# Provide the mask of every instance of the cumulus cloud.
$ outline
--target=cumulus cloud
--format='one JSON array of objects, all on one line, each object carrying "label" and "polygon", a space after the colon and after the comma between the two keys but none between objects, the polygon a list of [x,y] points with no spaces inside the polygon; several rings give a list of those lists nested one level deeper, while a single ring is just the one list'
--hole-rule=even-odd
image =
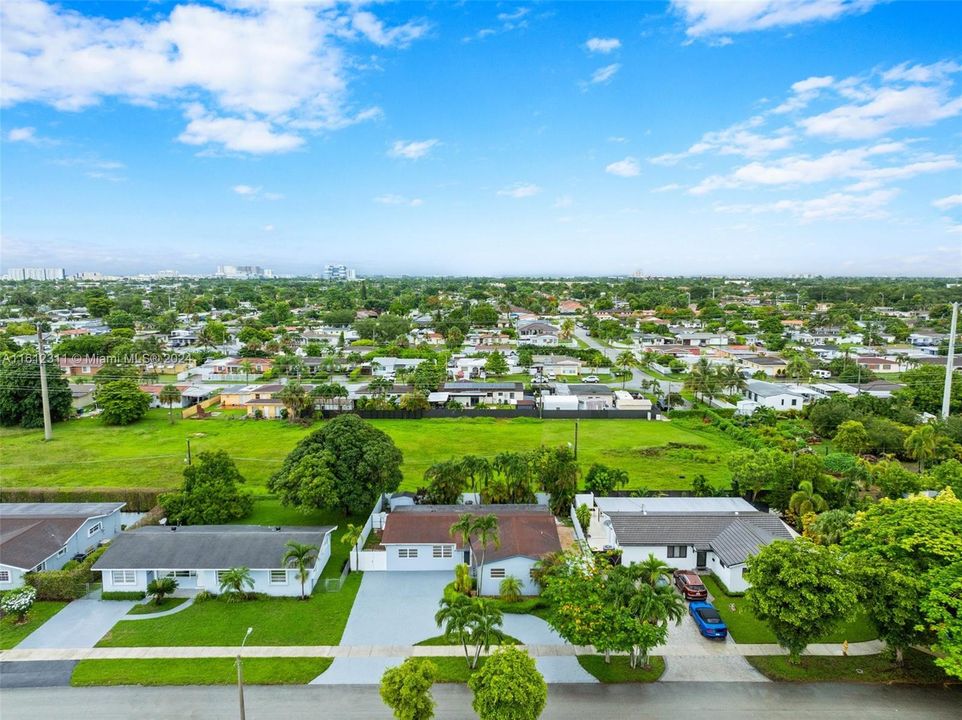
[{"label": "cumulus cloud", "polygon": [[605,84],[609,83],[620,69],[622,65],[615,63],[600,68],[593,72],[589,80],[589,84]]},{"label": "cumulus cloud", "polygon": [[374,198],[374,202],[384,205],[416,207],[423,205],[423,200],[420,198],[410,198],[397,194],[384,194]]},{"label": "cumulus cloud", "polygon": [[274,192],[264,192],[262,187],[256,187],[244,184],[239,184],[230,188],[234,193],[249,200],[278,200],[283,199],[284,195]]},{"label": "cumulus cloud", "polygon": [[705,133],[700,140],[683,152],[663,154],[649,159],[652,163],[662,165],[673,165],[688,157],[709,153],[724,155],[737,155],[750,158],[763,157],[777,151],[789,148],[796,138],[789,128],[781,128],[772,135],[764,135],[751,130],[765,122],[761,116],[756,116],[747,121],[722,130]]},{"label": "cumulus cloud", "polygon": [[672,9],[681,15],[687,26],[686,33],[690,39],[709,38],[715,36],[783,28],[805,23],[834,20],[848,14],[867,12],[879,0],[758,0],[735,2],[720,2],[716,0],[672,0]]},{"label": "cumulus cloud", "polygon": [[605,169],[607,173],[621,177],[637,177],[640,173],[640,167],[638,161],[633,157],[630,156],[618,161],[608,164]]},{"label": "cumulus cloud", "polygon": [[435,147],[439,144],[439,140],[435,139],[430,139],[421,141],[411,141],[399,140],[395,141],[389,150],[388,155],[392,157],[412,160],[416,160],[425,156]]},{"label": "cumulus cloud", "polygon": [[497,192],[497,195],[519,199],[535,196],[541,192],[542,188],[535,184],[529,183],[517,183],[513,185],[502,189]]},{"label": "cumulus cloud", "polygon": [[586,49],[590,52],[594,53],[607,54],[622,47],[619,39],[615,38],[606,38],[592,37],[585,44]]},{"label": "cumulus cloud", "polygon": [[32,127],[23,127],[19,128],[13,128],[8,132],[7,139],[11,142],[36,143],[38,139],[36,135],[36,130]]},{"label": "cumulus cloud", "polygon": [[219,145],[231,151],[259,153],[286,152],[304,144],[303,132],[331,130],[377,116],[376,108],[353,108],[348,91],[348,70],[357,65],[346,51],[347,43],[365,41],[380,45],[404,46],[427,32],[422,21],[388,27],[370,12],[333,4],[302,2],[243,2],[214,6],[182,4],[162,13],[119,19],[85,15],[37,0],[11,0],[0,5],[0,21],[4,29],[0,91],[5,106],[28,102],[43,103],[63,111],[78,111],[110,98],[146,106],[162,106],[181,103],[188,96],[204,106],[201,112],[191,111],[180,141],[195,145]]},{"label": "cumulus cloud", "polygon": [[895,189],[885,189],[862,195],[843,193],[832,193],[825,196],[809,199],[787,199],[769,203],[756,204],[716,205],[715,209],[720,212],[756,214],[763,213],[789,213],[803,221],[851,219],[881,219],[888,216],[887,205],[897,196],[899,191]]},{"label": "cumulus cloud", "polygon": [[938,199],[932,202],[932,205],[938,209],[943,210],[947,210],[954,207],[962,206],[962,194],[955,194]]},{"label": "cumulus cloud", "polygon": [[669,192],[682,189],[683,186],[677,183],[670,183],[668,184],[653,188],[651,192],[659,193],[664,192]]}]

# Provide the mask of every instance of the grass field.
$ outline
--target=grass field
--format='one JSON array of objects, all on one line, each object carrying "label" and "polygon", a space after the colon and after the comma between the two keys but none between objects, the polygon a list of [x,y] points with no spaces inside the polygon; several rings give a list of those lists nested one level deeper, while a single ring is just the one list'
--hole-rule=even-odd
[{"label": "grass field", "polygon": [[[53,441],[45,445],[40,430],[0,429],[0,473],[5,487],[142,487],[173,488],[181,482],[188,438],[193,454],[205,450],[227,449],[254,490],[263,492],[266,482],[307,429],[281,421],[251,421],[222,417],[200,420],[177,420],[171,426],[164,409],[155,409],[139,422],[127,427],[107,427],[94,417],[55,424]],[[652,490],[686,488],[699,472],[718,485],[727,485],[731,476],[724,462],[735,442],[690,420],[659,422],[636,420],[580,420],[578,454],[583,471],[596,461],[628,471],[631,487],[646,487]],[[461,418],[457,419],[377,420],[371,423],[390,434],[405,456],[403,489],[417,489],[426,468],[438,461],[470,453],[491,457],[504,450],[532,450],[541,445],[555,446],[574,442],[574,420]]]},{"label": "grass field", "polygon": [[[702,578],[712,597],[712,601],[728,628],[734,642],[746,644],[767,643],[777,643],[776,638],[765,622],[756,617],[749,607],[745,597],[726,595],[713,577],[707,576]],[[864,611],[860,610],[853,619],[840,625],[826,637],[815,640],[816,643],[841,643],[846,640],[851,643],[875,639],[877,634],[868,619]]]},{"label": "grass field", "polygon": [[0,650],[13,648],[26,637],[63,608],[68,603],[56,601],[36,601],[27,616],[26,622],[17,625],[15,616],[11,615],[4,617],[0,621]]},{"label": "grass field", "polygon": [[[77,664],[71,678],[71,685],[75,687],[133,685],[154,686],[177,685],[233,685],[237,679],[234,658],[203,658],[196,659],[84,660]],[[244,685],[306,684],[328,669],[333,660],[329,658],[246,658],[243,662]]]},{"label": "grass field", "polygon": [[209,600],[172,615],[152,620],[121,621],[98,643],[98,647],[217,646],[231,646],[240,644],[248,627],[255,628],[248,644],[261,646],[310,645],[338,645],[361,580],[360,573],[352,573],[338,593],[314,593],[306,602],[295,598],[273,598],[231,603],[221,599]]},{"label": "grass field", "polygon": [[145,603],[134,605],[127,614],[130,615],[146,615],[169,611],[181,605],[189,599],[182,597],[167,597],[158,605],[152,600]]},{"label": "grass field", "polygon": [[638,668],[631,669],[628,656],[612,656],[610,662],[605,664],[604,655],[582,655],[577,658],[580,665],[588,672],[601,682],[606,684],[615,683],[656,682],[664,672],[665,668],[664,658],[658,656],[650,656],[650,668],[644,668],[639,664]]},{"label": "grass field", "polygon": [[895,664],[893,658],[886,654],[863,656],[833,657],[825,656],[802,656],[798,665],[791,664],[786,656],[752,656],[745,658],[768,679],[791,682],[850,682],[869,683],[940,684],[953,681],[934,662],[933,657],[909,648],[905,653],[904,666],[899,669]]}]

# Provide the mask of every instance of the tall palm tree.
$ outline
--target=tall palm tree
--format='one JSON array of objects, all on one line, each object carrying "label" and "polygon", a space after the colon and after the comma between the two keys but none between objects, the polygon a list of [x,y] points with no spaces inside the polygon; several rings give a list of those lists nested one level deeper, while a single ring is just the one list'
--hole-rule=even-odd
[{"label": "tall palm tree", "polygon": [[814,512],[822,512],[828,509],[827,503],[823,497],[815,492],[812,482],[808,480],[804,480],[799,483],[798,490],[790,496],[789,505],[789,511],[799,520],[806,514]]},{"label": "tall palm tree", "polygon": [[310,570],[313,563],[317,558],[318,546],[306,544],[302,544],[295,541],[288,541],[286,544],[287,550],[282,558],[282,565],[286,567],[293,565],[301,585],[301,600],[305,599],[305,585],[310,575]]},{"label": "tall palm tree", "polygon": [[281,400],[288,412],[289,418],[291,422],[296,421],[301,415],[311,404],[311,400],[304,386],[298,382],[293,381],[285,385],[281,391],[276,394],[277,399]]},{"label": "tall palm tree", "polygon": [[500,537],[498,520],[496,515],[492,514],[477,516],[472,527],[473,533],[477,536],[481,551],[481,555],[478,578],[478,595],[483,595],[483,575],[487,546],[492,543],[496,549],[500,547]]},{"label": "tall palm tree", "polygon": [[464,595],[459,594],[452,600],[443,597],[439,604],[440,608],[435,615],[435,621],[438,628],[444,628],[444,637],[450,641],[455,641],[462,646],[468,666],[471,667],[471,657],[468,650],[468,645],[471,640],[471,625],[473,616],[475,612],[471,599]]},{"label": "tall palm tree", "polygon": [[624,374],[623,377],[623,389],[625,388],[627,378],[631,368],[637,364],[637,359],[633,352],[625,350],[618,355],[615,360],[616,365],[621,368]]},{"label": "tall palm tree", "polygon": [[360,537],[363,531],[363,526],[348,523],[345,532],[340,536],[341,543],[355,549],[355,565],[359,565],[359,555],[357,547]]},{"label": "tall palm tree", "polygon": [[468,547],[470,554],[470,558],[472,565],[474,561],[474,557],[472,537],[474,530],[474,516],[470,513],[462,513],[459,518],[449,529],[449,534],[453,537],[460,537],[461,541],[461,548]]},{"label": "tall palm tree", "polygon": [[570,318],[566,318],[561,324],[559,334],[559,339],[565,341],[569,340],[573,335],[575,328],[575,322]]},{"label": "tall palm tree", "polygon": [[477,598],[474,602],[473,612],[470,623],[470,629],[472,642],[475,646],[474,658],[471,667],[476,668],[482,649],[487,653],[493,640],[502,641],[504,636],[501,629],[503,621],[503,612],[484,600]]},{"label": "tall palm tree", "polygon": [[652,554],[649,554],[648,558],[642,561],[633,564],[629,566],[631,576],[639,582],[655,587],[657,586],[658,579],[662,577],[669,577],[672,571],[669,565]]},{"label": "tall palm tree", "polygon": [[464,477],[470,481],[472,492],[477,492],[479,481],[482,488],[486,486],[487,482],[492,478],[492,470],[490,462],[485,457],[470,455],[462,456],[461,462],[461,466]]},{"label": "tall palm tree", "polygon": [[243,359],[239,366],[240,370],[244,373],[245,377],[245,383],[249,382],[249,377],[253,369],[253,365],[248,359]]},{"label": "tall palm tree", "polygon": [[245,588],[253,589],[254,583],[250,570],[246,567],[237,567],[224,571],[220,580],[220,591],[228,595],[228,602],[232,602],[244,599],[245,595]]},{"label": "tall palm tree", "polygon": [[937,434],[933,426],[929,424],[922,424],[913,429],[904,442],[904,446],[910,457],[918,461],[920,473],[924,472],[925,462],[935,457],[938,441]]},{"label": "tall palm tree", "polygon": [[744,390],[747,386],[746,380],[738,367],[732,363],[719,368],[719,380],[724,390],[739,392]]},{"label": "tall palm tree", "polygon": [[786,374],[797,382],[807,380],[811,373],[811,366],[802,356],[795,354],[789,361],[786,367]]},{"label": "tall palm tree", "polygon": [[158,394],[158,399],[161,404],[168,406],[169,421],[173,425],[173,419],[172,408],[174,403],[180,402],[182,396],[180,391],[174,384],[167,384],[163,386]]}]

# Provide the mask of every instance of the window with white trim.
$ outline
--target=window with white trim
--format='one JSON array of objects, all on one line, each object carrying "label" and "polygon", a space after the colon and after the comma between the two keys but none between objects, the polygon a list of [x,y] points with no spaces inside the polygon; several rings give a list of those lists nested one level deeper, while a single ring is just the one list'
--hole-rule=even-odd
[{"label": "window with white trim", "polygon": [[67,552],[67,546],[64,546],[58,550],[56,557],[60,557],[66,554]]},{"label": "window with white trim", "polygon": [[131,585],[136,584],[136,571],[132,570],[115,570],[111,572],[112,585]]},{"label": "window with white trim", "polygon": [[90,527],[87,532],[89,537],[98,532],[102,531],[103,527],[102,522],[98,522]]},{"label": "window with white trim", "polygon": [[416,559],[418,556],[418,548],[398,548],[398,558]]},{"label": "window with white trim", "polygon": [[687,549],[688,549],[686,545],[671,545],[667,547],[667,558],[687,558]]},{"label": "window with white trim", "polygon": [[6,570],[0,570],[0,583],[6,583],[10,582],[11,578],[10,572]]},{"label": "window with white trim", "polygon": [[196,571],[190,570],[173,570],[166,573],[165,577],[178,578],[187,578],[196,577],[197,574]]},{"label": "window with white trim", "polygon": [[217,570],[216,573],[216,579],[218,583],[222,583],[224,580],[229,570]]},{"label": "window with white trim", "polygon": [[434,559],[443,558],[452,558],[452,547],[449,545],[435,545],[432,549],[432,555]]},{"label": "window with white trim", "polygon": [[490,578],[503,578],[506,576],[506,572],[504,568],[490,568]]},{"label": "window with white trim", "polygon": [[280,584],[287,584],[288,580],[286,570],[270,570],[270,583],[275,585]]}]

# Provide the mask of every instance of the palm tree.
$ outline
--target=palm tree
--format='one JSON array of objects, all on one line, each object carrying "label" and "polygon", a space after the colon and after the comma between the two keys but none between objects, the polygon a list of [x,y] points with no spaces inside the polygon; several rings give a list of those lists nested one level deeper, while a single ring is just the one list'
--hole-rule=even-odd
[{"label": "palm tree", "polygon": [[662,577],[669,577],[672,571],[669,565],[652,554],[649,554],[648,558],[640,562],[634,563],[629,566],[631,575],[637,581],[657,588],[658,579]]},{"label": "palm tree", "polygon": [[520,600],[522,588],[521,581],[516,577],[512,576],[508,576],[503,579],[499,585],[499,595],[501,599],[506,602],[515,602]]},{"label": "palm tree", "polygon": [[570,318],[566,318],[561,324],[559,334],[559,339],[565,341],[569,340],[573,335],[575,328],[575,322]]},{"label": "palm tree", "polygon": [[161,404],[168,407],[170,424],[173,424],[172,407],[174,403],[180,402],[181,398],[181,392],[174,384],[167,384],[163,386],[158,394],[158,399]]},{"label": "palm tree", "polygon": [[220,576],[220,591],[228,595],[228,602],[232,602],[244,599],[246,594],[244,588],[246,587],[252,590],[254,586],[254,582],[249,568],[245,567],[239,567],[223,571]]},{"label": "palm tree", "polygon": [[491,465],[487,459],[483,457],[470,455],[462,456],[461,463],[462,472],[465,478],[470,480],[470,484],[472,492],[476,492],[480,481],[481,488],[485,487],[492,476],[492,470]]},{"label": "palm tree", "polygon": [[439,604],[440,608],[435,615],[435,620],[438,628],[444,627],[444,637],[450,641],[454,640],[463,647],[467,664],[470,668],[471,660],[467,645],[471,639],[471,623],[474,612],[471,599],[464,595],[459,594],[452,600],[443,597]]},{"label": "palm tree", "polygon": [[469,548],[471,562],[473,565],[474,557],[472,537],[474,530],[474,516],[470,513],[464,513],[459,516],[459,520],[450,526],[449,533],[452,537],[460,537],[462,548],[466,546]]},{"label": "palm tree", "polygon": [[933,426],[929,424],[920,425],[913,429],[904,442],[904,446],[910,457],[918,461],[920,473],[924,472],[925,462],[931,459],[935,456],[938,440],[937,435]]},{"label": "palm tree", "polygon": [[289,418],[293,423],[300,417],[301,413],[309,407],[311,403],[310,398],[305,388],[299,382],[293,381],[285,385],[281,391],[276,394],[276,398],[281,400],[288,412]]},{"label": "palm tree", "polygon": [[739,392],[745,389],[747,386],[746,380],[738,367],[733,364],[729,364],[719,368],[719,380],[724,390]]},{"label": "palm tree", "polygon": [[147,586],[147,595],[151,597],[156,605],[160,605],[166,596],[171,595],[176,589],[178,585],[177,581],[172,577],[161,577],[150,581]]},{"label": "palm tree", "polygon": [[305,585],[310,575],[310,570],[313,563],[317,558],[316,552],[319,548],[317,546],[298,543],[294,541],[288,541],[286,544],[287,550],[282,558],[282,565],[286,567],[292,565],[296,568],[296,573],[301,585],[301,600],[305,599]]},{"label": "palm tree", "polygon": [[249,360],[245,359],[239,365],[240,370],[244,373],[245,377],[245,383],[249,381],[249,377],[253,369],[253,364]]},{"label": "palm tree", "polygon": [[474,606],[469,627],[472,641],[475,646],[475,653],[472,668],[477,667],[478,660],[482,650],[488,651],[493,640],[501,641],[504,637],[501,629],[503,618],[503,612],[482,599],[478,598],[473,601]]},{"label": "palm tree", "polygon": [[811,368],[808,362],[800,355],[795,354],[789,361],[786,367],[786,374],[797,382],[808,379],[811,373]]},{"label": "palm tree", "polygon": [[478,595],[483,595],[483,572],[485,563],[486,549],[489,544],[493,544],[495,548],[500,548],[500,537],[498,520],[496,515],[492,514],[481,516],[477,516],[472,526],[473,533],[477,536],[481,549],[481,557],[478,578]]},{"label": "palm tree", "polygon": [[637,364],[637,359],[633,352],[625,350],[618,355],[615,360],[616,365],[622,369],[623,375],[623,390],[625,387],[627,378],[631,368]]},{"label": "palm tree", "polygon": [[341,542],[346,545],[355,549],[355,565],[359,565],[359,555],[357,547],[360,537],[363,531],[363,526],[348,523],[345,531],[341,536]]},{"label": "palm tree", "polygon": [[789,505],[789,510],[795,517],[799,519],[806,514],[816,512],[822,512],[828,509],[827,503],[823,497],[815,492],[812,482],[808,480],[804,480],[799,483],[798,490],[790,496]]}]

